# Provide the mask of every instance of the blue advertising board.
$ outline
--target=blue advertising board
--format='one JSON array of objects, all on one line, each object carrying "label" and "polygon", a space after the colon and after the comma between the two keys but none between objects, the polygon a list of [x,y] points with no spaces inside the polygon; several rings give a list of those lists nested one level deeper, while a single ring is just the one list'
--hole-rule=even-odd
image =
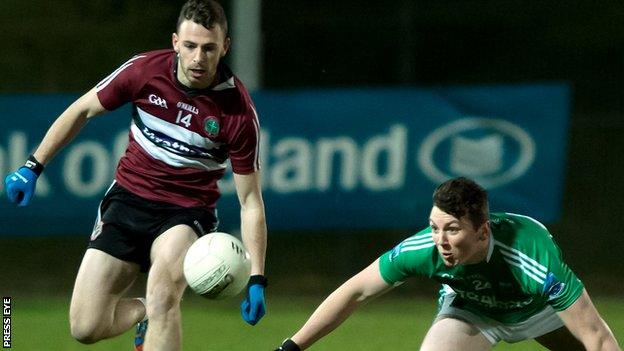
[{"label": "blue advertising board", "polygon": [[[553,83],[534,85],[480,86],[425,88],[390,88],[260,91],[253,94],[262,127],[261,152],[264,197],[269,228],[273,230],[368,228],[419,228],[427,224],[432,192],[439,183],[451,177],[464,176],[473,178],[489,190],[491,210],[521,213],[549,223],[560,217],[565,162],[570,93],[567,85]],[[16,208],[4,198],[0,201],[0,235],[88,234],[96,215],[99,200],[112,181],[116,164],[126,145],[131,112],[129,105],[94,119],[82,131],[48,166],[38,183],[36,196],[28,208]],[[6,126],[0,133],[0,170],[5,174],[20,166],[41,139],[51,122],[75,99],[76,95],[0,95],[0,115]],[[223,230],[237,230],[239,223],[238,206],[231,174],[227,174],[220,184],[223,194],[218,207]]]}]

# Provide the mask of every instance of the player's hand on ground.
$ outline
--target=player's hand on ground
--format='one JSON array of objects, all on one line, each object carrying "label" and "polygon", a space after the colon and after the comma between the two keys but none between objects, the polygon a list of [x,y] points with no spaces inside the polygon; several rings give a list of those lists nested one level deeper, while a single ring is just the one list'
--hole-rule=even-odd
[{"label": "player's hand on ground", "polygon": [[257,324],[260,319],[265,315],[266,309],[264,293],[264,289],[267,281],[265,277],[261,275],[252,275],[246,289],[246,297],[240,304],[242,317],[248,324],[253,325]]},{"label": "player's hand on ground", "polygon": [[21,167],[16,171],[8,175],[5,179],[5,188],[9,201],[16,204],[21,207],[28,205],[35,191],[36,182],[38,175],[32,170],[26,167]]},{"label": "player's hand on ground", "polygon": [[301,351],[300,347],[294,342],[290,339],[285,339],[281,346],[274,350],[275,351]]}]

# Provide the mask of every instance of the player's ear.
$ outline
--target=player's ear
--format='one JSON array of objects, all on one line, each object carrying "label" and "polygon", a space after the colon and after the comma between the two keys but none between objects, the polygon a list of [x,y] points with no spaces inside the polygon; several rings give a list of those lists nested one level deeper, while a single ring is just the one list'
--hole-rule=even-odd
[{"label": "player's ear", "polygon": [[173,33],[172,36],[172,45],[174,50],[178,53],[179,53],[178,42],[179,44],[179,38],[176,33]]},{"label": "player's ear", "polygon": [[224,50],[221,55],[221,57],[224,57],[227,53],[228,52],[231,45],[231,41],[230,37],[226,37],[224,40]]},{"label": "player's ear", "polygon": [[490,221],[488,220],[482,224],[478,231],[478,236],[479,240],[487,240],[491,234],[490,225]]}]

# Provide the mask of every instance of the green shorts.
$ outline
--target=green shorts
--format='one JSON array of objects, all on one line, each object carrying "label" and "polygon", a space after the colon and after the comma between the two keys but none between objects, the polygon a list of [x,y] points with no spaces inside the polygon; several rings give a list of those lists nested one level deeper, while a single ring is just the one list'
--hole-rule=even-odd
[{"label": "green shorts", "polygon": [[563,322],[551,306],[546,307],[526,320],[519,323],[511,324],[505,324],[484,316],[451,305],[456,295],[455,293],[447,293],[443,298],[436,320],[447,318],[455,318],[466,322],[476,327],[486,338],[493,346],[502,340],[509,343],[513,343],[538,337],[558,329],[564,326]]}]

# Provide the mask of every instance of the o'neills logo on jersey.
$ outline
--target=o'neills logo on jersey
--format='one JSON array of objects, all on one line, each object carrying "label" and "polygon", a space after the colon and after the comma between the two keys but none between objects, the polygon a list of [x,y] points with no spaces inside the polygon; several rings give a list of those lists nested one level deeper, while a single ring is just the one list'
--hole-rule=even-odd
[{"label": "o'neills logo on jersey", "polygon": [[204,128],[207,133],[211,136],[215,136],[218,135],[220,129],[219,124],[216,118],[212,116],[209,117],[204,120]]},{"label": "o'neills logo on jersey", "polygon": [[198,114],[199,112],[198,108],[194,106],[182,102],[178,102],[177,105],[178,108],[185,110],[194,114]]}]

